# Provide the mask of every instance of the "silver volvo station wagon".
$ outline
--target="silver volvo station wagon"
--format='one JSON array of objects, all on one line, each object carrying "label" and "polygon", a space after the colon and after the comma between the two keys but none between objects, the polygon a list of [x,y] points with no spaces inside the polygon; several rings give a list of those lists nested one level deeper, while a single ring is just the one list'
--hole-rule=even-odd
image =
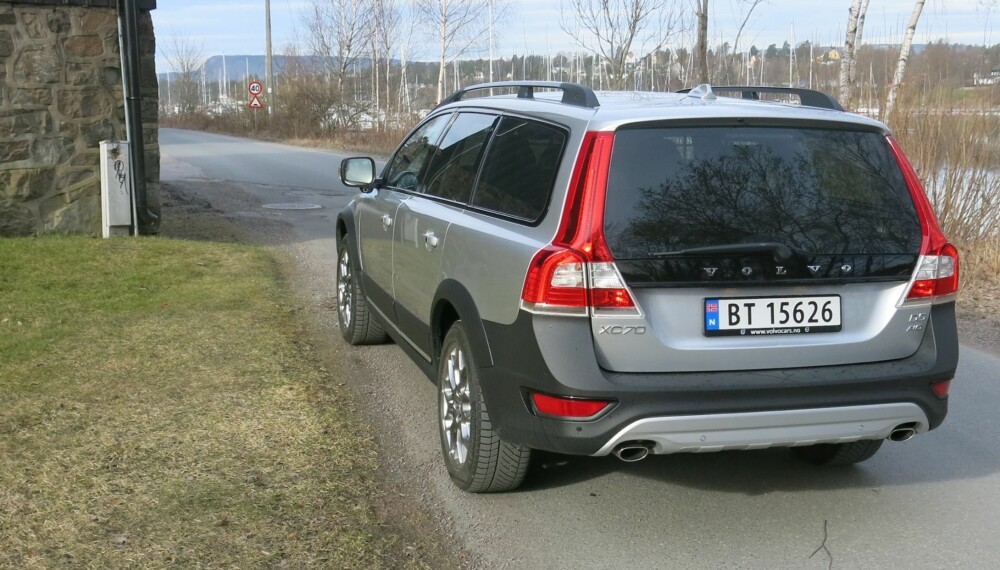
[{"label": "silver volvo station wagon", "polygon": [[469,492],[511,491],[523,483],[533,450],[640,460],[651,454],[787,447],[813,464],[852,464],[872,457],[885,440],[902,441],[941,425],[958,358],[955,310],[959,254],[942,233],[915,171],[884,124],[846,112],[828,95],[801,89],[701,86],[682,93],[595,92],[582,85],[545,82],[505,82],[468,87],[446,99],[406,137],[379,174],[371,157],[348,158],[341,165],[341,181],[362,191],[336,219],[339,330],[351,345],[395,341],[438,386],[439,429],[444,462],[455,484]]}]

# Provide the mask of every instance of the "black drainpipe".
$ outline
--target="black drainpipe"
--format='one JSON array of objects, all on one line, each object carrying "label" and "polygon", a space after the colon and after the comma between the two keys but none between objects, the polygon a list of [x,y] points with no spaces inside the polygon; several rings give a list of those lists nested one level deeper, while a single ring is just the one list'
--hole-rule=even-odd
[{"label": "black drainpipe", "polygon": [[146,190],[145,159],[142,119],[142,102],[140,82],[140,53],[136,4],[136,0],[117,0],[117,7],[121,39],[127,135],[130,146],[130,162],[135,200],[135,209],[138,221],[137,230],[139,234],[150,234],[155,232],[159,217],[149,210]]}]

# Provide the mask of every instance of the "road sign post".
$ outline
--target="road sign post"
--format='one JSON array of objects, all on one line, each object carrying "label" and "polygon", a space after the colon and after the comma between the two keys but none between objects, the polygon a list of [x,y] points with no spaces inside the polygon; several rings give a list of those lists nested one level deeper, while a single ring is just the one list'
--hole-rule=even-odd
[{"label": "road sign post", "polygon": [[258,81],[251,81],[248,86],[248,90],[251,96],[251,99],[248,105],[249,109],[256,110],[263,108],[263,105],[258,96],[263,92],[263,85]]}]

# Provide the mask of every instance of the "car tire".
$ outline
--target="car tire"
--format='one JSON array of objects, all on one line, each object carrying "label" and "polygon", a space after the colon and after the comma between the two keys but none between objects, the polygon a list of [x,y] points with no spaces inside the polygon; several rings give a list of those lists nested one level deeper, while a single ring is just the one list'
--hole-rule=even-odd
[{"label": "car tire", "polygon": [[338,259],[336,273],[338,326],[344,339],[351,345],[366,345],[383,343],[388,339],[380,321],[370,311],[360,285],[356,265],[343,239],[338,242]]},{"label": "car tire", "polygon": [[862,440],[853,442],[836,444],[819,444],[808,446],[791,448],[792,453],[798,458],[810,464],[827,466],[850,465],[864,461],[872,457],[882,446],[883,440]]},{"label": "car tire", "polygon": [[476,365],[463,324],[459,321],[451,326],[443,341],[438,373],[438,424],[443,456],[450,477],[459,488],[472,493],[509,492],[521,485],[527,473],[531,452],[529,448],[502,441],[494,429],[483,397]]}]

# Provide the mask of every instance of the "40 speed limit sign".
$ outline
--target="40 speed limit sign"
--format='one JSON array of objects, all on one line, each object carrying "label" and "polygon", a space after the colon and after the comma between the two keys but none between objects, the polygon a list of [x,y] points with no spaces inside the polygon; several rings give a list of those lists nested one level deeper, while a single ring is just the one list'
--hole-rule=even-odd
[{"label": "40 speed limit sign", "polygon": [[249,83],[248,89],[250,94],[255,96],[261,94],[263,89],[261,83],[257,81],[253,81]]}]

